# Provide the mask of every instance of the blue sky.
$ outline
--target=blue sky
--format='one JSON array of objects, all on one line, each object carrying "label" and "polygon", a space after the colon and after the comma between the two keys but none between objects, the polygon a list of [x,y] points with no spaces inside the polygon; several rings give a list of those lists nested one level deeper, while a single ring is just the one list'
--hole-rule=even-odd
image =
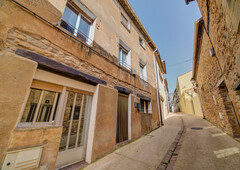
[{"label": "blue sky", "polygon": [[194,34],[194,22],[199,19],[201,15],[198,7],[196,1],[190,3],[188,6],[185,4],[185,0],[129,0],[132,7],[153,40],[159,49],[160,54],[162,59],[166,61],[167,71],[167,75],[164,76],[168,81],[169,92],[173,92],[176,86],[176,82],[177,76],[181,75],[191,70],[192,70],[193,44]]}]

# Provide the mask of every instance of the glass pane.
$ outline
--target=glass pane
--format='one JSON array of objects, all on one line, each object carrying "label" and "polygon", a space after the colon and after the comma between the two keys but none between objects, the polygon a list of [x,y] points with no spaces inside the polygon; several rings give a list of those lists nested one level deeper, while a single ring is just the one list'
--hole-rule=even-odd
[{"label": "glass pane", "polygon": [[122,66],[122,48],[119,48],[119,62]]},{"label": "glass pane", "polygon": [[144,67],[140,66],[140,78],[143,78],[143,68]]},{"label": "glass pane", "polygon": [[56,103],[55,111],[54,112],[52,121],[54,121],[56,116],[57,108],[61,94],[59,92],[58,97]]},{"label": "glass pane", "polygon": [[89,113],[89,109],[88,111],[89,105],[90,97],[89,95],[85,95],[83,104],[83,108],[81,117],[79,134],[78,143],[78,147],[79,147],[84,145],[84,137],[86,132],[85,128],[86,130],[87,117]]},{"label": "glass pane", "polygon": [[127,53],[123,51],[122,52],[122,62],[125,64],[127,64]]},{"label": "glass pane", "polygon": [[78,128],[79,119],[80,115],[80,111],[82,106],[81,106],[83,95],[81,94],[77,94],[77,97],[75,107],[73,118],[71,132],[70,136],[69,145],[68,149],[75,148],[77,134]]},{"label": "glass pane", "polygon": [[70,114],[71,116],[71,112],[73,105],[74,97],[75,93],[73,92],[69,92],[66,106],[63,120],[63,128],[61,140],[60,144],[59,151],[64,151],[66,147],[67,140],[68,134],[70,123],[69,117],[71,117]]},{"label": "glass pane", "polygon": [[68,23],[72,26],[75,27],[76,25],[78,15],[76,11],[71,7],[70,6],[66,6],[64,11],[62,19]]},{"label": "glass pane", "polygon": [[44,91],[43,97],[41,103],[38,115],[36,121],[37,122],[49,122],[50,116],[56,94],[56,92]]},{"label": "glass pane", "polygon": [[78,30],[86,37],[88,37],[89,34],[90,24],[85,18],[81,17],[81,18]]},{"label": "glass pane", "polygon": [[31,89],[28,99],[28,100],[25,107],[21,121],[22,122],[32,122],[33,120],[35,111],[40,98],[41,92],[42,90],[35,89]]}]

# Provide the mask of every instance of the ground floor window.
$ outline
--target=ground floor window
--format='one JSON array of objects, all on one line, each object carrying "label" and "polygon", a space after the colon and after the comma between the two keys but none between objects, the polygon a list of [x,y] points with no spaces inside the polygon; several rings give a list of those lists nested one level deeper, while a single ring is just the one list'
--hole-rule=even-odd
[{"label": "ground floor window", "polygon": [[43,89],[31,88],[30,91],[26,105],[22,115],[20,123],[29,123],[33,124],[37,122],[46,122],[50,123],[54,122],[57,105],[59,100],[60,94],[59,92],[46,90]]},{"label": "ground floor window", "polygon": [[140,99],[140,108],[141,106],[140,112],[145,113],[152,113],[152,105],[151,101],[143,100],[145,99]]}]

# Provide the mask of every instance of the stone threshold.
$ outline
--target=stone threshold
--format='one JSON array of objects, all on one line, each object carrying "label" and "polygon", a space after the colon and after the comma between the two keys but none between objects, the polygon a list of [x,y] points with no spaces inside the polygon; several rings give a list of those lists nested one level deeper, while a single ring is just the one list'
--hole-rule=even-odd
[{"label": "stone threshold", "polygon": [[86,163],[88,162],[82,161],[81,162],[75,163],[71,165],[67,166],[63,168],[58,169],[60,170],[77,170],[82,169],[90,164]]}]

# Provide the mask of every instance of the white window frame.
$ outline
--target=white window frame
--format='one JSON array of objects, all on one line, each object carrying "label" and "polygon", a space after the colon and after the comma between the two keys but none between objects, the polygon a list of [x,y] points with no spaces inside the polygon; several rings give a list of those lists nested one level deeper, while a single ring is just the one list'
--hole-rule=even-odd
[{"label": "white window frame", "polygon": [[[131,52],[130,48],[128,48],[120,39],[119,46],[119,55],[118,60],[119,64],[126,68],[126,69],[131,70]],[[126,54],[127,52],[126,59],[126,64],[130,67],[128,67],[125,65],[124,64],[122,60],[122,56],[123,50]]]},{"label": "white window frame", "polygon": [[70,6],[78,12],[78,14],[76,24],[74,27],[74,36],[77,36],[78,30],[79,32],[78,28],[80,24],[81,20],[81,18],[83,18],[89,22],[90,24],[89,32],[88,35],[83,35],[88,37],[86,37],[86,40],[87,38],[86,43],[91,46],[93,45],[94,35],[95,33],[96,19],[93,19],[93,21],[90,20],[83,14],[78,10],[70,3],[69,2],[65,5],[67,6],[65,7]]},{"label": "white window frame", "polygon": [[[122,12],[121,13],[121,22],[124,27],[129,31],[130,31],[130,21],[127,16],[127,15]],[[127,22],[127,24],[124,20],[124,18]]]},{"label": "white window frame", "polygon": [[[145,81],[147,82],[147,66],[140,63],[139,65],[140,73],[140,78]],[[142,70],[142,71],[141,72],[141,70]]]}]

